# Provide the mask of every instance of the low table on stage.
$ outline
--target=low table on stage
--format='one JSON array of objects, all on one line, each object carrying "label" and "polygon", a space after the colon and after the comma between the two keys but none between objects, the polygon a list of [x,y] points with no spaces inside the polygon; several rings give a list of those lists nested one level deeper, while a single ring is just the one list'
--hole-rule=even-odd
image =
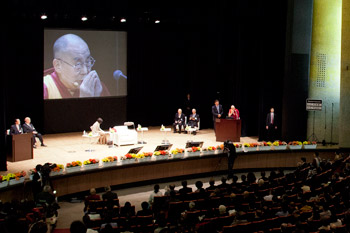
[{"label": "low table on stage", "polygon": [[149,130],[148,129],[147,127],[143,127],[141,128],[137,128],[137,131],[140,132],[141,132],[141,140],[137,142],[139,143],[137,144],[147,144],[146,140],[145,142],[144,139],[144,132]]},{"label": "low table on stage", "polygon": [[91,152],[95,151],[91,148],[92,142],[93,144],[93,139],[98,137],[101,135],[97,134],[90,135],[88,134],[83,134],[82,137],[85,138],[89,138],[89,148],[84,151],[87,152]]},{"label": "low table on stage", "polygon": [[222,142],[228,140],[235,142],[240,142],[241,130],[241,120],[223,119],[216,119],[216,133],[215,131],[216,137],[216,141],[220,141]]},{"label": "low table on stage", "polygon": [[162,139],[162,144],[169,144],[169,141],[166,136],[167,136],[167,132],[171,132],[171,128],[165,128],[160,130],[162,133],[163,131],[164,137],[163,141]]},{"label": "low table on stage", "polygon": [[9,136],[8,155],[7,154],[8,161],[13,162],[21,161],[24,160],[33,159],[33,134],[31,133],[27,133],[25,134],[21,134],[13,135]]}]

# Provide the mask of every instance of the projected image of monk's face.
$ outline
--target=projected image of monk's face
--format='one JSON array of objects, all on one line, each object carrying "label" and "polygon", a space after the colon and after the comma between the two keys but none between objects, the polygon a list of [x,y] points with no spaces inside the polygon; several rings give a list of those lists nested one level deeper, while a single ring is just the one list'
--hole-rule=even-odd
[{"label": "projected image of monk's face", "polygon": [[94,62],[94,61],[90,54],[90,51],[87,44],[79,37],[67,37],[63,47],[57,46],[55,53],[54,65],[55,69],[58,74],[61,81],[67,88],[72,89],[77,89],[80,85],[84,78],[91,72],[91,68]]}]

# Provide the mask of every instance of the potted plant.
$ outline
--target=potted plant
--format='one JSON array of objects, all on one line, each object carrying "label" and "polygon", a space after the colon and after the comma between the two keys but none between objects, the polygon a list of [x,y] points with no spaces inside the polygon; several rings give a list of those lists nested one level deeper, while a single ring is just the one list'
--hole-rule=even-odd
[{"label": "potted plant", "polygon": [[302,143],[299,141],[291,141],[293,142],[289,142],[288,145],[289,149],[292,150],[300,150],[302,147]]},{"label": "potted plant", "polygon": [[242,152],[243,151],[242,144],[235,143],[234,145],[236,149],[236,152]]},{"label": "potted plant", "polygon": [[273,146],[274,150],[286,150],[287,146],[287,143],[283,141],[281,141],[277,140],[273,142]]},{"label": "potted plant", "polygon": [[313,142],[309,141],[304,141],[303,144],[304,149],[316,149],[317,145],[317,142],[315,141],[311,141]]},{"label": "potted plant", "polygon": [[65,165],[59,164],[54,164],[51,169],[50,176],[60,175],[63,174],[64,166]]},{"label": "potted plant", "polygon": [[271,142],[267,142],[263,141],[264,142],[259,143],[258,150],[260,151],[264,151],[271,150],[271,146],[272,144]]},{"label": "potted plant", "polygon": [[256,143],[243,143],[243,148],[244,152],[252,151],[256,151],[257,149],[258,144]]},{"label": "potted plant", "polygon": [[23,183],[26,175],[26,172],[24,171],[20,171],[22,172],[12,173],[7,174],[8,179],[9,183],[9,185],[13,185],[21,183]]},{"label": "potted plant", "polygon": [[1,176],[0,174],[0,188],[7,187],[8,185],[8,180],[6,174],[5,176]]},{"label": "potted plant", "polygon": [[121,157],[121,163],[124,164],[122,165],[131,163],[135,162],[136,154],[131,153],[127,153],[127,154]]},{"label": "potted plant", "polygon": [[217,148],[213,146],[208,146],[210,147],[204,148],[202,149],[203,153],[210,154],[214,154],[212,153],[216,152]]},{"label": "potted plant", "polygon": [[116,156],[108,156],[110,157],[106,157],[102,159],[102,165],[105,166],[113,166],[117,165],[118,157]]},{"label": "potted plant", "polygon": [[66,165],[66,169],[65,169],[67,173],[75,172],[80,171],[82,165],[81,161],[72,161],[71,163],[67,163]]},{"label": "potted plant", "polygon": [[94,169],[99,167],[99,159],[90,159],[83,162],[84,165],[84,169],[86,170],[87,169]]},{"label": "potted plant", "polygon": [[168,159],[169,155],[169,152],[164,150],[159,150],[161,151],[156,151],[155,150],[154,155],[157,161],[158,160]]},{"label": "potted plant", "polygon": [[175,159],[175,157],[180,157],[184,155],[184,151],[186,150],[177,148],[173,150],[172,149],[171,153]]},{"label": "potted plant", "polygon": [[187,150],[188,154],[188,156],[193,156],[200,155],[201,149],[200,147],[192,147]]}]

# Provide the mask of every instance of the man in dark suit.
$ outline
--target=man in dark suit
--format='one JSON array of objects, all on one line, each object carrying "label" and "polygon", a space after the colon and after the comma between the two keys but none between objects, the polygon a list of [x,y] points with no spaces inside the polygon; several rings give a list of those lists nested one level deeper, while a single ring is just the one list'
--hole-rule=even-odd
[{"label": "man in dark suit", "polygon": [[22,126],[20,125],[20,121],[19,119],[15,119],[15,124],[13,125],[11,125],[10,132],[11,135],[22,134],[23,132]]},{"label": "man in dark suit", "polygon": [[24,119],[25,123],[23,125],[23,132],[26,133],[33,133],[33,148],[36,148],[35,141],[36,143],[35,137],[38,137],[41,143],[41,146],[46,147],[46,146],[43,141],[42,135],[36,131],[35,127],[31,123],[31,119],[28,117],[27,117]]},{"label": "man in dark suit", "polygon": [[274,112],[274,108],[271,108],[270,111],[271,112],[267,114],[266,122],[267,138],[270,141],[274,141],[276,136],[277,126],[277,118],[275,113]]},{"label": "man in dark suit", "polygon": [[184,130],[185,126],[185,116],[182,112],[182,109],[178,109],[178,111],[175,115],[173,127],[174,129],[174,133],[176,133],[176,129],[178,126],[179,132],[180,134],[181,132],[181,130],[182,126]]},{"label": "man in dark suit", "polygon": [[214,130],[216,130],[216,124],[215,122],[217,118],[221,118],[223,114],[223,110],[222,105],[219,104],[219,100],[215,100],[215,105],[212,106],[213,124],[214,122]]},{"label": "man in dark suit", "polygon": [[[199,119],[199,114],[196,113],[196,109],[192,109],[192,114],[190,115],[189,116],[188,126],[192,127],[190,128],[198,127],[199,120],[200,118]],[[194,131],[193,134],[196,134],[196,131]]]}]

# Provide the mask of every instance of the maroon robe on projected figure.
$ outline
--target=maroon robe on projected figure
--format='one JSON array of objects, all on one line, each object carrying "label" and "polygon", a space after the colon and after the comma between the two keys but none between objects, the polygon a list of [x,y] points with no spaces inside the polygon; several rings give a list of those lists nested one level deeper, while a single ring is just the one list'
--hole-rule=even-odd
[{"label": "maroon robe on projected figure", "polygon": [[[72,95],[71,93],[59,79],[58,75],[57,74],[54,69],[55,68],[52,68],[45,71],[44,72],[44,76],[49,75],[51,76],[57,88],[58,89],[62,99],[69,98],[79,98],[80,96],[80,91],[78,88]],[[100,96],[110,96],[110,93],[108,89],[102,81],[101,80],[101,84],[103,89]],[[50,99],[49,97],[49,93],[48,88],[44,82],[44,99]]]}]

